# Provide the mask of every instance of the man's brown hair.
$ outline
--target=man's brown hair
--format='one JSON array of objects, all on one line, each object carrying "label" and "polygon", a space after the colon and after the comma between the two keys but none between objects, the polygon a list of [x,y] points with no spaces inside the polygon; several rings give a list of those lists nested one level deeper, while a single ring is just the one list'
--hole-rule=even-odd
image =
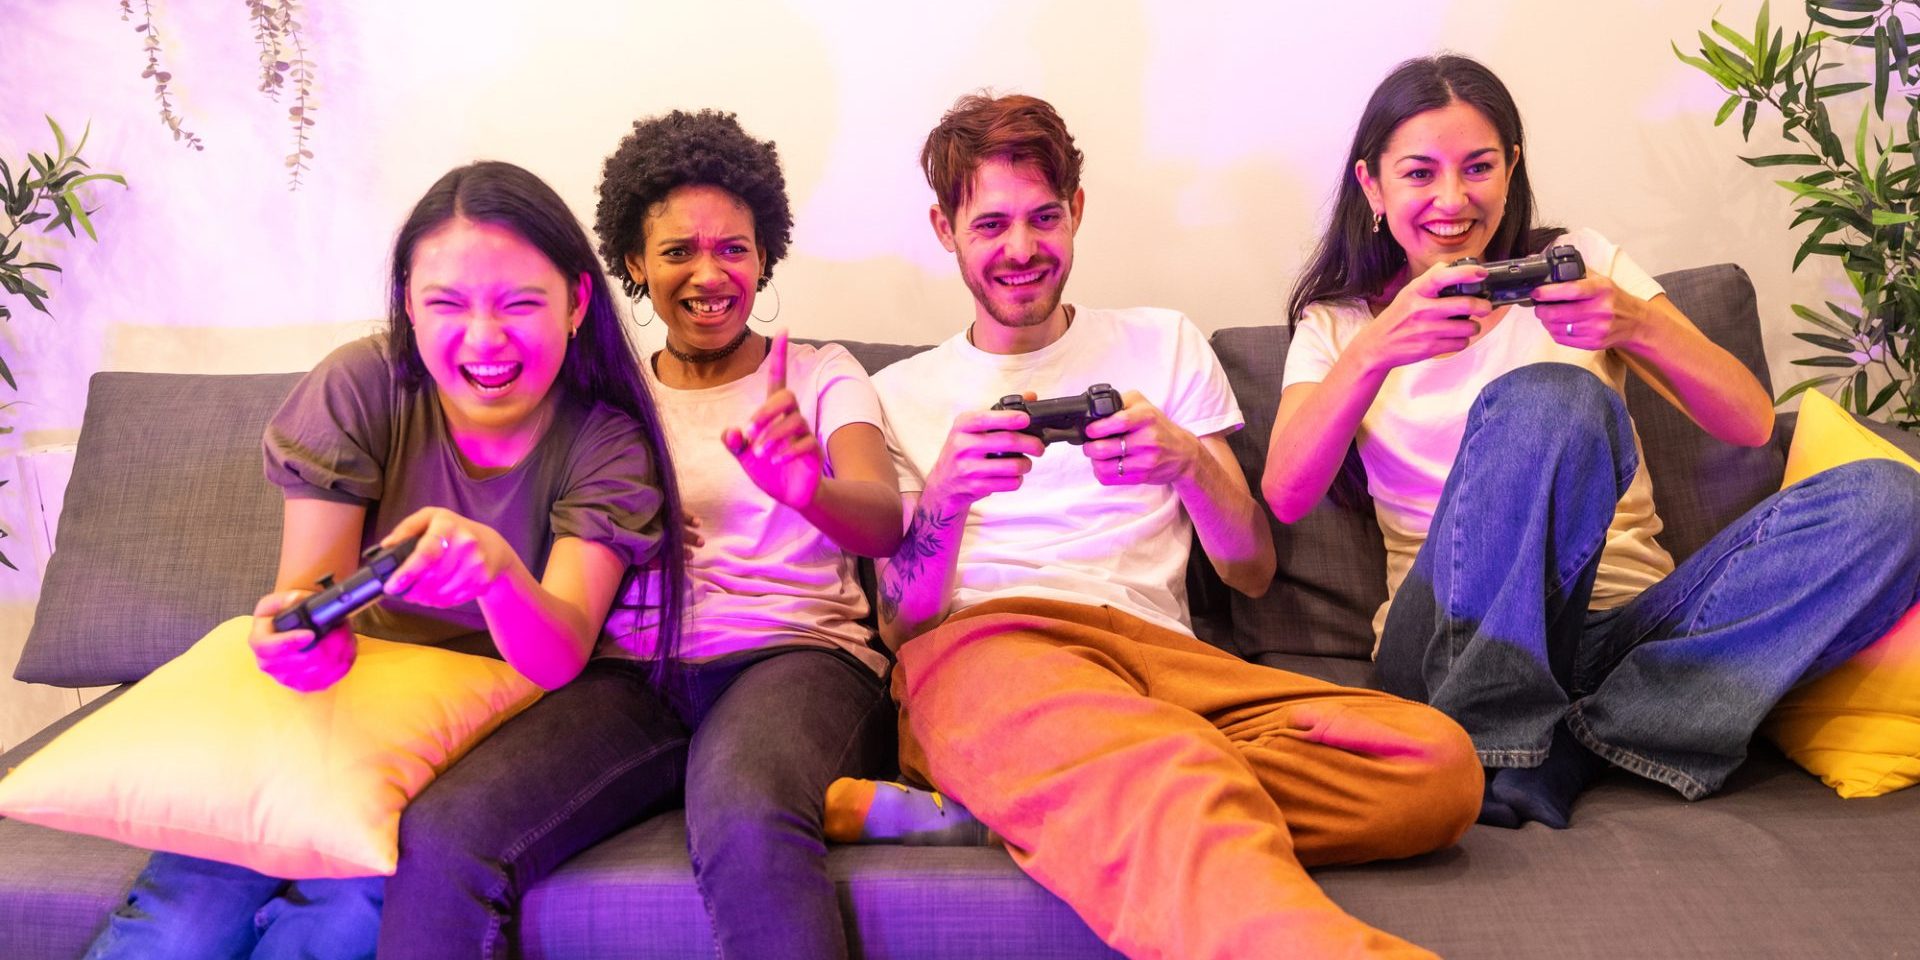
[{"label": "man's brown hair", "polygon": [[1057,112],[1047,101],[1017,93],[996,98],[973,93],[958,99],[927,137],[921,155],[922,168],[944,214],[951,219],[970,194],[976,169],[989,159],[1004,158],[1014,164],[1032,164],[1040,170],[1058,198],[1068,200],[1078,189],[1083,158]]}]

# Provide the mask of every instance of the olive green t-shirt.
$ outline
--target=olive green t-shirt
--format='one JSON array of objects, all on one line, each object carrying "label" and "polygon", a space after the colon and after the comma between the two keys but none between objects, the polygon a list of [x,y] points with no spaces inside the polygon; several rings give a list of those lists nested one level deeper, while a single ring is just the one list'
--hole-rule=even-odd
[{"label": "olive green t-shirt", "polygon": [[[663,496],[640,424],[614,407],[562,399],[548,430],[520,463],[500,474],[476,479],[456,448],[431,379],[412,389],[402,383],[383,334],[342,345],[301,379],[268,424],[263,439],[266,475],[290,498],[312,498],[364,506],[368,510],[361,545],[371,546],[413,512],[430,505],[446,508],[498,531],[536,578],[542,577],[553,541],[569,535],[609,546],[632,568],[650,563],[660,543]],[[391,640],[429,644],[496,656],[477,602],[447,609],[424,607],[390,596],[354,617],[355,632]]]}]

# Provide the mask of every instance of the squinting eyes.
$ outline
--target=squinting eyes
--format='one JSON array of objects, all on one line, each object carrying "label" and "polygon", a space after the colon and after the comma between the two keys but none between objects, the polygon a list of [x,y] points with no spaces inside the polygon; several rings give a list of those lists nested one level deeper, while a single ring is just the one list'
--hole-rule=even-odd
[{"label": "squinting eyes", "polygon": [[[1482,177],[1489,176],[1495,169],[1495,165],[1488,163],[1476,163],[1465,168],[1463,172],[1468,177]],[[1407,179],[1418,181],[1431,180],[1434,176],[1434,171],[1427,169],[1417,169],[1406,172],[1403,176]]]}]

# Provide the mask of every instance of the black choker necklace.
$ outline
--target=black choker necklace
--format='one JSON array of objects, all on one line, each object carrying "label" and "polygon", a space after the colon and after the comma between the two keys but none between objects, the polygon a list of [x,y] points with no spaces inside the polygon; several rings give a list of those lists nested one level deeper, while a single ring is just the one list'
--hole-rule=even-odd
[{"label": "black choker necklace", "polygon": [[729,342],[721,347],[705,350],[682,351],[674,346],[669,337],[665,343],[665,350],[682,363],[689,365],[702,365],[714,363],[729,356],[740,348],[748,338],[750,331],[744,324],[739,333]]}]

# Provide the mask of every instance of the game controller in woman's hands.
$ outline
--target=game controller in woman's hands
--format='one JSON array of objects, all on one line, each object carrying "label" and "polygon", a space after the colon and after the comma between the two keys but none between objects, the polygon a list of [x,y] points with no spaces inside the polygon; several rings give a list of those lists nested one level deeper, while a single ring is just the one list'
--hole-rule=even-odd
[{"label": "game controller in woman's hands", "polygon": [[[1484,280],[1450,285],[1439,292],[1439,297],[1462,296],[1483,297],[1496,306],[1507,304],[1529,305],[1533,303],[1532,294],[1539,286],[1582,279],[1585,275],[1584,262],[1578,250],[1570,245],[1557,245],[1538,255],[1484,264],[1487,275]],[[1463,258],[1450,265],[1478,264],[1474,258]]]},{"label": "game controller in woman's hands", "polygon": [[277,633],[303,629],[311,631],[314,639],[301,649],[311,649],[323,637],[347,621],[352,614],[372,603],[382,595],[386,581],[414,550],[418,538],[410,538],[386,548],[372,547],[363,554],[363,565],[343,581],[334,582],[330,574],[319,581],[321,591],[308,597],[298,605],[274,616],[272,625]]}]

